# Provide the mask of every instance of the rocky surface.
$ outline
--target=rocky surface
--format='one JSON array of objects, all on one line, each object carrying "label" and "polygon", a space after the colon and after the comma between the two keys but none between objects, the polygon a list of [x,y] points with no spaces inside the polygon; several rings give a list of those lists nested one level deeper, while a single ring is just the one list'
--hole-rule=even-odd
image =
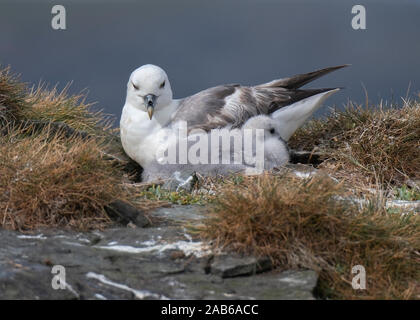
[{"label": "rocky surface", "polygon": [[[129,227],[117,227],[105,230],[81,233],[62,230],[40,230],[33,234],[24,234],[0,229],[0,299],[314,299],[312,293],[317,281],[317,274],[312,271],[289,271],[281,273],[271,270],[270,260],[264,258],[244,257],[220,252],[216,253],[211,251],[207,244],[191,237],[185,227],[202,223],[204,212],[198,206],[176,206],[154,210],[152,214],[159,222],[150,225],[142,219],[138,220],[137,226],[131,221],[133,212],[129,213]],[[120,203],[112,207],[122,223],[128,222],[118,214],[125,205]],[[64,270],[53,266],[64,266],[66,282],[60,282]]]}]

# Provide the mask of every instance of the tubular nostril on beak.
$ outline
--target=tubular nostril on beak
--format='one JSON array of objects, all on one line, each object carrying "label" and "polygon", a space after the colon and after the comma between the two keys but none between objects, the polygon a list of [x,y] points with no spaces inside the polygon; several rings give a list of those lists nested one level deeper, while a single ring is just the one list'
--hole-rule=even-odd
[{"label": "tubular nostril on beak", "polygon": [[154,111],[155,103],[157,98],[156,96],[152,94],[149,94],[144,97],[144,102],[147,108],[147,111],[150,119],[151,121]]},{"label": "tubular nostril on beak", "polygon": [[145,104],[148,107],[154,107],[155,105],[155,104],[157,97],[155,95],[151,94],[147,94],[144,98]]}]

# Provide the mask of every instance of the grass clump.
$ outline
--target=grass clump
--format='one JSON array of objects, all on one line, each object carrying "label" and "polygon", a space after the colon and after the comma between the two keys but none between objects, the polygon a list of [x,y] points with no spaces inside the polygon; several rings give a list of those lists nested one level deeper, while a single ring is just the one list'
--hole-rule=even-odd
[{"label": "grass clump", "polygon": [[4,126],[8,121],[12,120],[17,118],[19,113],[28,105],[25,100],[26,96],[25,91],[25,85],[19,81],[18,77],[10,73],[10,68],[6,68],[2,69],[0,67],[0,125]]},{"label": "grass clump", "polygon": [[307,125],[297,131],[290,141],[290,146],[295,149],[306,150],[313,150],[314,148],[324,154],[327,159],[321,166],[335,172],[337,176],[353,180],[357,179],[365,184],[377,184],[387,187],[391,185],[401,186],[409,180],[420,180],[420,102],[408,101],[400,108],[386,108],[381,105],[375,108],[357,106],[351,103],[342,111],[335,111],[325,119],[318,119],[310,121]]},{"label": "grass clump", "polygon": [[49,90],[44,86],[30,89],[6,68],[0,71],[0,227],[22,231],[35,229],[39,227],[68,227],[83,230],[106,227],[111,221],[103,208],[116,199],[125,200],[143,209],[148,209],[150,201],[137,199],[135,190],[130,185],[121,164],[125,161],[118,158],[121,146],[117,138],[108,126],[108,119],[100,112],[91,111],[91,105],[86,103],[83,95],[67,95],[67,86],[61,93],[55,88]]},{"label": "grass clump", "polygon": [[[0,116],[6,121],[19,124],[23,122],[59,123],[63,123],[75,130],[83,131],[90,134],[96,134],[107,131],[109,129],[107,116],[99,111],[91,111],[92,104],[86,103],[86,97],[84,94],[72,95],[68,95],[69,84],[60,92],[55,86],[51,89],[44,85],[40,85],[37,87],[28,88],[26,84],[19,81],[19,77],[11,73],[9,68],[0,69]],[[6,122],[1,123],[5,126]]]},{"label": "grass clump", "polygon": [[123,198],[126,192],[121,185],[121,178],[118,174],[112,161],[103,161],[99,145],[95,140],[84,140],[74,137],[69,139],[58,133],[52,136],[45,132],[35,136],[28,136],[20,134],[19,130],[14,130],[10,133],[0,137],[0,199],[0,227],[16,230],[28,230],[48,226],[72,227],[82,230],[105,227],[110,221],[104,210],[104,206],[116,199]]},{"label": "grass clump", "polygon": [[[215,246],[221,247],[249,254],[269,256],[280,270],[294,268],[308,268],[318,271],[320,276],[319,293],[322,297],[335,298],[377,298],[419,298],[420,262],[420,220],[418,215],[410,215],[388,214],[384,207],[375,201],[362,208],[339,198],[347,195],[341,185],[336,183],[328,177],[320,175],[301,180],[290,174],[276,175],[266,175],[259,177],[245,177],[243,183],[231,185],[217,196],[211,209],[210,216],[203,231],[204,238],[215,239]],[[351,285],[352,277],[351,268],[356,265],[364,265],[367,275],[367,289],[362,291],[354,291]]]},{"label": "grass clump", "polygon": [[100,135],[104,133],[109,127],[104,115],[101,111],[93,112],[91,109],[92,104],[86,103],[86,98],[85,94],[71,95],[67,93],[69,86],[66,86],[60,93],[55,86],[50,91],[44,86],[39,86],[38,88],[30,90],[25,100],[31,107],[23,109],[19,114],[22,118],[45,122],[57,122],[64,123],[74,129],[92,134]]}]

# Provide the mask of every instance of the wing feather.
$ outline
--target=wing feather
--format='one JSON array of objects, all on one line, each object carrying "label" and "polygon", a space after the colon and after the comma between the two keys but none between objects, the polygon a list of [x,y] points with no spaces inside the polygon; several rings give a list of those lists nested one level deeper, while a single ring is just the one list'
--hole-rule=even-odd
[{"label": "wing feather", "polygon": [[333,71],[343,68],[348,65],[343,65],[319,70],[305,74],[301,74],[287,78],[272,81],[268,83],[252,87],[241,86],[237,84],[233,84],[223,85],[207,89],[184,99],[180,103],[178,110],[175,114],[172,119],[174,123],[181,120],[186,122],[190,131],[197,128],[207,131],[217,128],[228,127],[238,127],[242,126],[244,122],[253,116],[261,114],[270,114],[284,107],[317,94],[333,90],[336,88],[313,89],[298,89],[303,85]]}]

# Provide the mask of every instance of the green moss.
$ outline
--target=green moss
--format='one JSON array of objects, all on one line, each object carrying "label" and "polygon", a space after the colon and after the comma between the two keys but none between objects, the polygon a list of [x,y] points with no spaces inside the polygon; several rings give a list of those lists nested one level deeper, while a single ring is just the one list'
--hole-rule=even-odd
[{"label": "green moss", "polygon": [[420,200],[420,192],[417,190],[410,188],[405,185],[401,186],[403,187],[395,188],[394,190],[394,194],[397,200],[401,200],[412,201]]},{"label": "green moss", "polygon": [[182,205],[197,204],[204,204],[208,202],[208,198],[203,195],[191,193],[185,190],[175,191],[171,191],[163,189],[159,186],[153,185],[153,186],[140,193],[140,196],[150,200],[165,201],[170,203]]}]

